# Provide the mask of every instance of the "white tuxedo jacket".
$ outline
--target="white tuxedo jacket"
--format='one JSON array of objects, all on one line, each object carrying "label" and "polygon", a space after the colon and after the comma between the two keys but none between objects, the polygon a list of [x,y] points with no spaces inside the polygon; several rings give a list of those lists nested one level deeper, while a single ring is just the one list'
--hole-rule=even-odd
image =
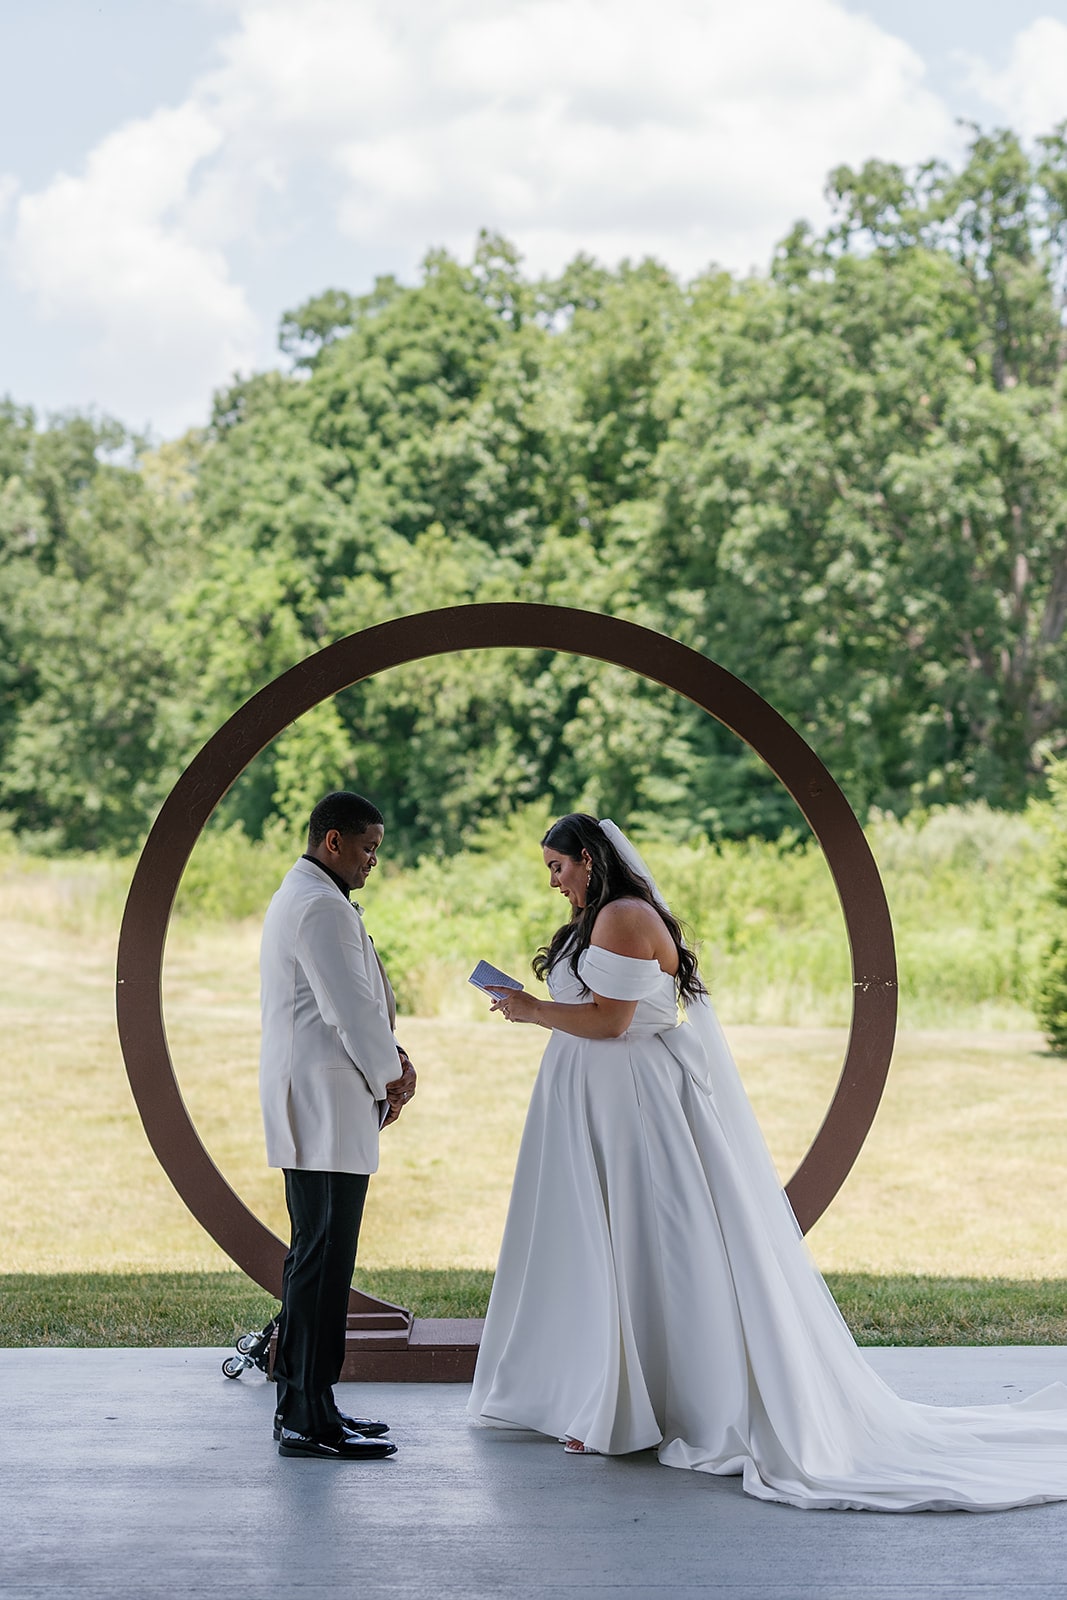
[{"label": "white tuxedo jacket", "polygon": [[262,1025],[260,1089],[269,1165],[282,1168],[360,1173],[377,1171],[379,1119],[386,1086],[402,1074],[392,1025],[395,1017],[392,994],[358,909],[317,865],[301,859],[290,869],[271,902],[264,923],[260,960]]}]

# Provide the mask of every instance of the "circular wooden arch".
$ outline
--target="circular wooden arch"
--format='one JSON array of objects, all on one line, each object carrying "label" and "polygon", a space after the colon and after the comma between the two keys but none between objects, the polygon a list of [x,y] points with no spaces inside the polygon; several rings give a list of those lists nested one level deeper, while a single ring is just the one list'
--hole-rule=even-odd
[{"label": "circular wooden arch", "polygon": [[[159,813],[139,858],[125,907],[118,946],[116,1002],[119,1037],[131,1087],[152,1149],[184,1202],[206,1231],[253,1280],[278,1297],[286,1246],[253,1215],[218,1170],[198,1136],[181,1096],[170,1056],[162,1007],[162,969],[168,924],[184,867],[206,822],[222,797],[253,758],[295,719],[334,694],[389,668],[442,654],[485,648],[530,648],[585,656],[629,669],[686,697],[744,740],[776,774],[807,819],[824,852],[841,902],[851,951],[853,982],[852,1022],[843,1068],[824,1121],[786,1190],[805,1233],[832,1201],[854,1163],[877,1111],[893,1050],[897,1000],[895,952],[888,905],[874,860],[855,815],[833,778],[799,734],[746,684],[706,657],[652,630],[601,614],[542,604],[500,603],[458,606],[400,618],[348,636],[304,660],[261,689],[211,737],[178,780]],[[368,1300],[353,1290],[353,1307]]]}]

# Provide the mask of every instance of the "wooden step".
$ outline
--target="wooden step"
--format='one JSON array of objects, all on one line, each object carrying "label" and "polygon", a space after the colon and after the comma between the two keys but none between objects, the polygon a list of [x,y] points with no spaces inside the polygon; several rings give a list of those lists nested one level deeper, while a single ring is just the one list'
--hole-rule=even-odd
[{"label": "wooden step", "polygon": [[[408,1312],[379,1314],[367,1313],[349,1314],[346,1338],[346,1352],[341,1374],[341,1382],[471,1382],[483,1327],[483,1319],[413,1319]],[[271,1340],[268,1376],[272,1376],[277,1336]]]},{"label": "wooden step", "polygon": [[346,1355],[341,1377],[342,1381],[363,1382],[471,1382],[483,1326],[483,1319],[415,1319],[404,1348],[383,1345],[351,1332],[346,1342]]}]

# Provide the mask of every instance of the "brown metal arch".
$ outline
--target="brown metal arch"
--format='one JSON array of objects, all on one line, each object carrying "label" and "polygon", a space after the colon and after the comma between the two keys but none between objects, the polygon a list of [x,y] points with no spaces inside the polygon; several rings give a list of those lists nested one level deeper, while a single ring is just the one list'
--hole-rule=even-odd
[{"label": "brown metal arch", "polygon": [[[400,618],[348,636],[301,662],[260,690],[211,737],[178,780],[150,831],[132,880],[120,932],[117,967],[117,1026],[130,1084],[151,1146],[180,1196],[202,1226],[250,1277],[278,1297],[285,1246],[247,1208],[210,1159],[181,1098],[168,1047],[162,1007],[162,967],[168,925],[181,876],[197,838],[218,802],[252,759],[296,718],[343,689],[397,665],[442,654],[485,648],[546,649],[598,659],[634,671],[685,696],[744,740],[776,774],[806,817],[824,852],[841,902],[851,951],[853,982],[852,1022],[843,1068],[823,1124],[786,1189],[801,1226],[806,1232],[834,1198],[859,1153],[881,1098],[894,1043],[897,996],[895,953],[890,916],[879,874],[859,823],[834,779],[800,735],[752,689],[717,664],[663,635],[616,618],[546,604],[501,603],[464,605]],[[381,1304],[353,1290],[350,1305],[356,1311]]]}]

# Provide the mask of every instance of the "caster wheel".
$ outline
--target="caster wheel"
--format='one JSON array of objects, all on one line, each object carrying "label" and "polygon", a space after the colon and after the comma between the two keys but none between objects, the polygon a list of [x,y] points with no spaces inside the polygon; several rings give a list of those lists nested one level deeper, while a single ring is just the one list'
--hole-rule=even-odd
[{"label": "caster wheel", "polygon": [[234,1379],[238,1378],[246,1368],[248,1364],[242,1356],[229,1356],[222,1362],[222,1372],[227,1378]]},{"label": "caster wheel", "polygon": [[236,1340],[236,1348],[239,1353],[244,1354],[250,1353],[262,1336],[257,1333],[247,1333]]}]

